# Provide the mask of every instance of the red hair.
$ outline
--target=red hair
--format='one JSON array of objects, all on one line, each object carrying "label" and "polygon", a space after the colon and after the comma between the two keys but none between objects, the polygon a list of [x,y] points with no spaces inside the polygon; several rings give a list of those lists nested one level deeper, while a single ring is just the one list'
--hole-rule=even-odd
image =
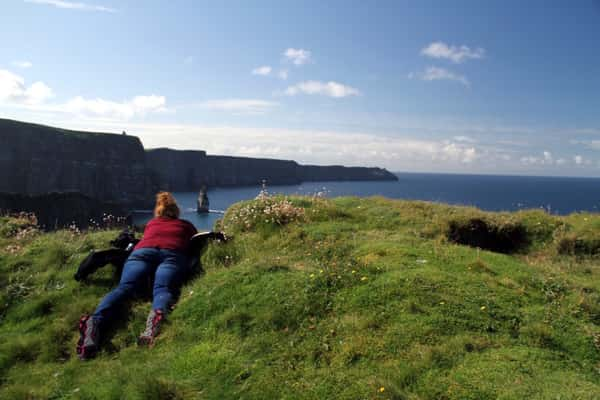
[{"label": "red hair", "polygon": [[171,193],[167,192],[159,192],[156,196],[156,205],[154,209],[154,216],[156,217],[179,218],[180,210],[175,199]]}]

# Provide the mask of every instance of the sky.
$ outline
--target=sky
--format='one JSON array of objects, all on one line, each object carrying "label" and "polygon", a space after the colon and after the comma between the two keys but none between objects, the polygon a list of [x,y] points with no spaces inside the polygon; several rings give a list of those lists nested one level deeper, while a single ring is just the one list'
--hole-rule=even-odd
[{"label": "sky", "polygon": [[140,137],[146,148],[202,149],[211,154],[290,159],[306,164],[380,166],[392,171],[600,177],[600,0],[558,1],[317,1],[55,0],[3,0],[0,24],[0,117],[81,130],[126,133]]}]

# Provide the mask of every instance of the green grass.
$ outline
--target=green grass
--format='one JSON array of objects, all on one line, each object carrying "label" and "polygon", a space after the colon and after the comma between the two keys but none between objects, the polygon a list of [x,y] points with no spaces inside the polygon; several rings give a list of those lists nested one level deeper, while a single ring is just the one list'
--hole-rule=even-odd
[{"label": "green grass", "polygon": [[[206,272],[187,284],[154,349],[138,348],[135,343],[149,309],[148,299],[135,299],[107,337],[107,343],[96,359],[81,363],[73,352],[78,336],[76,325],[80,314],[91,311],[114,284],[111,266],[97,272],[87,285],[72,280],[76,267],[91,249],[102,249],[116,235],[115,231],[34,233],[19,234],[28,224],[7,217],[0,220],[0,398],[13,399],[439,399],[600,399],[600,267],[594,245],[600,242],[600,214],[578,214],[558,218],[536,210],[513,213],[487,213],[474,209],[428,203],[345,197],[331,200],[304,198],[268,199],[269,215],[260,201],[240,203],[229,209],[220,225],[234,238],[226,244],[211,244],[202,258]],[[509,232],[516,226],[528,241],[510,254],[501,254],[453,243],[448,230],[474,218],[483,219],[493,232]],[[281,218],[290,211],[294,218]]]}]

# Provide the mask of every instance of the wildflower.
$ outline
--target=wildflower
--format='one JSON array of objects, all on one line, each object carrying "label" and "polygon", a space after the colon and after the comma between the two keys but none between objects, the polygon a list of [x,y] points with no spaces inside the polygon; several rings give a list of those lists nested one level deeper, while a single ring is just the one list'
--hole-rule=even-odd
[{"label": "wildflower", "polygon": [[438,304],[443,305],[446,303],[444,301],[439,301],[441,302]]},{"label": "wildflower", "polygon": [[351,274],[352,272],[352,274],[356,274],[356,270],[352,270]]},{"label": "wildflower", "polygon": [[361,276],[361,281],[365,281],[369,278],[365,276],[364,276],[362,278]]},{"label": "wildflower", "polygon": [[325,270],[321,269],[318,271],[322,274],[325,272],[323,271]]},{"label": "wildflower", "polygon": [[483,311],[486,310],[486,306],[481,306],[480,309],[481,310]]},{"label": "wildflower", "polygon": [[385,386],[384,388],[383,386],[379,388],[379,392],[382,393],[385,391]]},{"label": "wildflower", "polygon": [[314,278],[315,276],[314,272],[313,274],[312,272],[310,275],[310,278]]}]

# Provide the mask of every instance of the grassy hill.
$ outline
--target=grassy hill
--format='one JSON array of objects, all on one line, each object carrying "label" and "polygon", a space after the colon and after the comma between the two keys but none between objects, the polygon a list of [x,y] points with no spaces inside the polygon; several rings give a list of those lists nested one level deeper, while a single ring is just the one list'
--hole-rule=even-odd
[{"label": "grassy hill", "polygon": [[[122,322],[107,334],[105,346],[96,359],[81,363],[74,354],[79,315],[92,310],[114,283],[110,266],[98,272],[85,284],[76,283],[71,276],[90,249],[106,248],[116,231],[39,233],[28,218],[0,218],[0,399],[191,399],[600,399],[600,215],[581,213],[559,218],[536,210],[516,213],[487,213],[474,209],[419,202],[396,201],[379,198],[341,198],[330,200],[315,198],[266,198],[234,205],[225,216],[220,227],[235,238],[226,244],[212,244],[202,257],[206,273],[188,282],[154,349],[138,348],[135,343],[149,308],[148,299],[138,299],[125,311]],[[492,252],[468,244],[497,250]]]}]

